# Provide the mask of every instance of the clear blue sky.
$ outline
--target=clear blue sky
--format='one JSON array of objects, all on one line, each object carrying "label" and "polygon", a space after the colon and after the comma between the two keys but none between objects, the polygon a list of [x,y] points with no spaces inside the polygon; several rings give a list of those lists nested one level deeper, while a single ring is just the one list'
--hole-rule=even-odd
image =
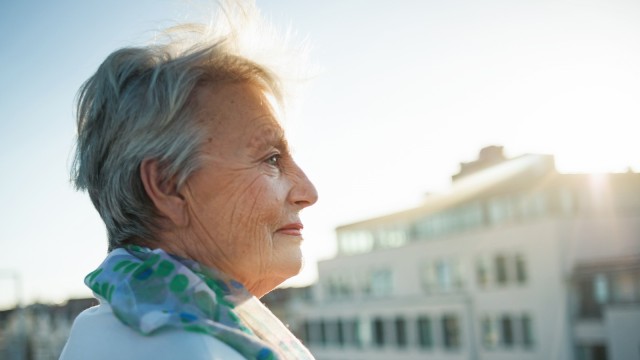
[{"label": "clear blue sky", "polygon": [[[492,144],[504,145],[508,155],[536,152],[555,153],[561,171],[623,171],[628,165],[640,171],[640,143],[633,128],[640,118],[640,3],[635,0],[437,1],[258,0],[258,7],[280,27],[290,26],[302,37],[307,37],[312,45],[311,60],[322,69],[303,94],[289,133],[296,157],[320,191],[320,201],[304,214],[308,267],[298,284],[314,279],[316,259],[330,257],[335,249],[334,226],[416,204],[425,192],[442,190],[461,161],[472,161],[480,147]],[[78,87],[111,51],[123,46],[143,43],[158,29],[188,20],[209,19],[200,0],[56,1],[7,0],[0,3],[0,165],[0,308],[12,305],[15,297],[12,283],[2,270],[18,271],[22,276],[24,301],[61,301],[72,296],[88,296],[81,279],[100,262],[106,251],[105,229],[86,195],[73,192],[68,174],[74,134],[73,101]]]}]

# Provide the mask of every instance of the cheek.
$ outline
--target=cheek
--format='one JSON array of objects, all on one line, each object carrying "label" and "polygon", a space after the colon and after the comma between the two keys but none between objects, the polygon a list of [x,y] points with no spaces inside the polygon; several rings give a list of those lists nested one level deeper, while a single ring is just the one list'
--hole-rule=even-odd
[{"label": "cheek", "polygon": [[259,226],[264,226],[274,231],[279,227],[284,213],[284,198],[282,189],[278,183],[267,177],[261,177],[252,182],[243,192],[241,199],[243,205],[245,216],[252,221],[252,225]]},{"label": "cheek", "polygon": [[206,225],[208,236],[220,246],[224,248],[225,255],[234,261],[247,262],[263,264],[270,262],[275,255],[273,240],[273,233],[288,220],[285,211],[286,187],[280,179],[263,174],[234,173],[224,177],[219,174],[214,184],[208,183],[208,193],[200,193],[200,201],[203,206],[195,210]]},{"label": "cheek", "polygon": [[274,255],[273,233],[285,222],[283,203],[281,194],[269,178],[258,177],[248,184],[236,190],[236,196],[230,195],[229,202],[234,204],[230,221],[232,225],[233,241],[232,245],[240,256],[253,263],[264,264],[270,262]]}]

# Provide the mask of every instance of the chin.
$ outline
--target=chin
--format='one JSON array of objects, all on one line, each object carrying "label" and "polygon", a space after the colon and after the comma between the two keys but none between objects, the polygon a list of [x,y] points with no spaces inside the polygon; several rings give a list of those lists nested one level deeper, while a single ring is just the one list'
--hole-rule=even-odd
[{"label": "chin", "polygon": [[282,258],[282,259],[278,267],[281,269],[281,273],[284,280],[288,279],[299,274],[303,268],[304,260],[300,248],[298,248],[293,252],[287,254],[286,258]]},{"label": "chin", "polygon": [[303,267],[304,262],[303,261],[302,256],[300,256],[300,258],[295,263],[289,264],[291,265],[287,267],[287,279],[297,275],[300,273]]}]

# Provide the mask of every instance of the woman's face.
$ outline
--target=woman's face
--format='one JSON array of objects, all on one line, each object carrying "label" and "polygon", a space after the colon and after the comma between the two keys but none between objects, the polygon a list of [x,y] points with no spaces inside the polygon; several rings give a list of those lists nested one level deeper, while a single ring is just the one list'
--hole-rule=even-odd
[{"label": "woman's face", "polygon": [[207,136],[203,151],[204,165],[188,179],[181,192],[187,203],[189,224],[187,228],[188,236],[195,240],[195,248],[187,255],[209,266],[217,268],[244,284],[254,295],[261,296],[288,278],[298,273],[302,265],[301,245],[302,239],[302,225],[298,212],[317,201],[316,189],[292,158],[282,129],[276,119],[270,104],[258,88],[249,84],[229,84],[216,87],[204,87],[196,94],[196,105],[199,110],[198,116],[207,131]]}]

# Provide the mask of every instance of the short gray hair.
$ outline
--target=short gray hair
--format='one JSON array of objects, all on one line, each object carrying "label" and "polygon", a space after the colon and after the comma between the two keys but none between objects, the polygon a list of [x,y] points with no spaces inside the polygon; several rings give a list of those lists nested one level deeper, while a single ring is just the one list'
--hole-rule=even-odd
[{"label": "short gray hair", "polygon": [[109,55],[94,74],[79,89],[77,104],[77,143],[71,179],[78,190],[87,190],[92,201],[106,225],[110,250],[134,241],[155,242],[154,233],[159,226],[157,209],[147,195],[140,177],[140,164],[146,159],[158,160],[162,181],[174,180],[179,188],[201,164],[200,151],[206,135],[197,121],[193,94],[202,86],[240,82],[249,82],[259,86],[282,102],[280,78],[269,68],[239,53],[236,33],[229,32],[224,36],[214,36],[206,27],[190,25],[171,30],[164,43],[140,47],[123,48]]}]

